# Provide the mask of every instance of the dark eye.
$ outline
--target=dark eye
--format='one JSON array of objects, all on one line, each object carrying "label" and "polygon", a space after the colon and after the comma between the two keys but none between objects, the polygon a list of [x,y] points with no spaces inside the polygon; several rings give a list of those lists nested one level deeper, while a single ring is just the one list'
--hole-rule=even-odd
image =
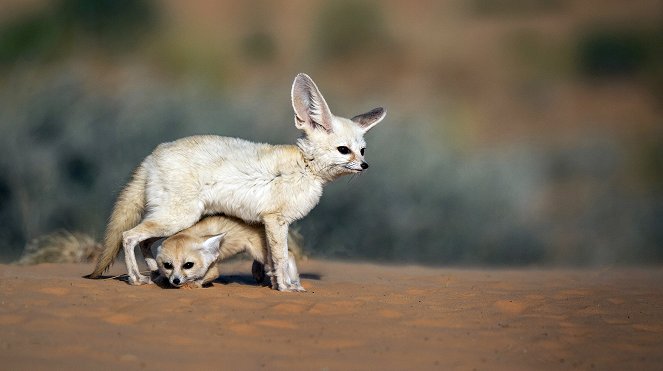
[{"label": "dark eye", "polygon": [[365,148],[362,148],[360,151],[360,152],[363,157],[365,150]]},{"label": "dark eye", "polygon": [[181,268],[186,269],[191,269],[194,265],[194,263],[192,262],[187,262],[181,266],[183,267]]},{"label": "dark eye", "polygon": [[345,155],[350,153],[351,152],[349,148],[345,146],[340,146],[336,148],[340,153]]},{"label": "dark eye", "polygon": [[163,265],[165,269],[173,269],[173,265],[172,264],[168,262],[164,262]]}]

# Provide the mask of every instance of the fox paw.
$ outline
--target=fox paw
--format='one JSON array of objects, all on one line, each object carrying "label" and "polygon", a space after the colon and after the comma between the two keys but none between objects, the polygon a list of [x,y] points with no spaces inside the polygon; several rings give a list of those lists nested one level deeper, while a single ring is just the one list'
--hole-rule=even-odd
[{"label": "fox paw", "polygon": [[134,277],[130,275],[128,280],[129,284],[137,286],[148,284],[152,284],[153,283],[150,277],[145,276],[141,275],[138,275],[138,277]]},{"label": "fox paw", "polygon": [[306,291],[302,285],[298,282],[294,283],[284,283],[278,286],[278,290],[280,291],[289,292],[306,292]]},{"label": "fox paw", "polygon": [[298,282],[294,283],[293,283],[288,286],[288,289],[293,292],[306,292],[306,289]]}]

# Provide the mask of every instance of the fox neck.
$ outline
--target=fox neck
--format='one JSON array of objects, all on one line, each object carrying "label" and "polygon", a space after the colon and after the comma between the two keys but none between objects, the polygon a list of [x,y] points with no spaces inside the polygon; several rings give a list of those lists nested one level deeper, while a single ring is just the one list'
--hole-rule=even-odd
[{"label": "fox neck", "polygon": [[334,165],[328,163],[323,160],[323,156],[320,156],[316,147],[305,135],[297,140],[297,145],[303,157],[307,172],[316,177],[320,178],[324,182],[322,184],[330,182],[342,175],[337,172]]}]

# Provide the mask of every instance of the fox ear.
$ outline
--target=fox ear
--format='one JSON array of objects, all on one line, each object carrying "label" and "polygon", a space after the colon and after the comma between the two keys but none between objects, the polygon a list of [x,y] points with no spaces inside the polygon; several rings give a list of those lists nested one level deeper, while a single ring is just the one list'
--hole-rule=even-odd
[{"label": "fox ear", "polygon": [[214,259],[218,258],[220,253],[220,249],[221,241],[226,234],[227,233],[220,233],[222,234],[215,235],[208,238],[202,243],[201,249],[206,253],[212,255]]},{"label": "fox ear", "polygon": [[378,107],[366,113],[355,116],[351,120],[359,125],[366,132],[383,120],[386,115],[385,109],[381,107]]},{"label": "fox ear", "polygon": [[300,73],[295,78],[292,86],[291,97],[293,108],[295,112],[295,124],[298,129],[305,131],[311,129],[321,128],[328,132],[332,132],[332,115],[324,98],[311,78],[304,73]]}]

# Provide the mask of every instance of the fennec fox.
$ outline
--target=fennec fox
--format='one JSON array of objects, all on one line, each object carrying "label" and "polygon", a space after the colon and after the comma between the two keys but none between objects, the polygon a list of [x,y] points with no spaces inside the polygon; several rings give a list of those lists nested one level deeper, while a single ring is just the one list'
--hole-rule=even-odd
[{"label": "fennec fox", "polygon": [[[210,216],[201,220],[193,226],[165,239],[156,242],[150,247],[155,255],[160,275],[173,286],[177,287],[188,286],[201,287],[217,278],[220,274],[219,263],[228,258],[240,253],[246,253],[257,262],[252,268],[254,277],[260,284],[264,277],[262,266],[267,260],[267,244],[264,227],[258,224],[250,225],[245,223],[238,219],[224,216]],[[289,254],[289,261],[286,282],[299,291],[305,291],[300,284],[296,263],[292,254]]]},{"label": "fennec fox", "polygon": [[[195,224],[203,215],[222,214],[237,217],[248,223],[264,223],[268,245],[268,256],[265,267],[272,282],[272,288],[284,291],[298,290],[286,282],[288,248],[287,239],[289,224],[305,216],[319,202],[324,185],[342,175],[359,173],[369,167],[364,160],[365,141],[363,135],[385,117],[385,109],[377,108],[349,119],[334,116],[316,85],[307,74],[298,74],[294,80],[291,91],[295,126],[304,132],[295,145],[273,145],[249,142],[241,139],[208,135],[188,137],[159,145],[135,170],[132,178],[120,194],[112,212],[106,231],[103,252],[89,278],[99,277],[111,264],[119,249],[123,247],[130,283],[136,285],[150,283],[150,278],[140,274],[134,252],[135,246],[147,239],[172,235]],[[151,270],[157,270],[155,259],[146,256],[146,262]]]}]

